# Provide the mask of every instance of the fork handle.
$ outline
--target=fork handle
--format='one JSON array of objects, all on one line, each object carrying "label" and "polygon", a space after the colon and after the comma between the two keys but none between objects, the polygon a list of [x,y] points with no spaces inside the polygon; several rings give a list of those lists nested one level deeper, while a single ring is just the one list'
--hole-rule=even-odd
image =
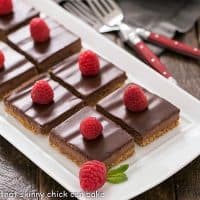
[{"label": "fork handle", "polygon": [[146,39],[149,41],[160,46],[165,47],[174,51],[181,54],[192,57],[193,58],[200,59],[200,49],[192,47],[188,45],[175,40],[170,39],[165,36],[154,33],[150,33],[149,37]]},{"label": "fork handle", "polygon": [[184,43],[174,40],[163,35],[151,32],[141,28],[137,28],[136,32],[144,39],[152,43],[157,45],[171,50],[180,54],[182,54],[193,58],[200,59],[200,49],[193,47],[190,46]]},{"label": "fork handle", "polygon": [[134,34],[130,34],[128,41],[128,43],[136,52],[140,57],[143,60],[154,69],[162,75],[167,78],[172,78],[172,76],[170,72],[168,71],[166,67],[160,60],[146,45],[139,37]]}]

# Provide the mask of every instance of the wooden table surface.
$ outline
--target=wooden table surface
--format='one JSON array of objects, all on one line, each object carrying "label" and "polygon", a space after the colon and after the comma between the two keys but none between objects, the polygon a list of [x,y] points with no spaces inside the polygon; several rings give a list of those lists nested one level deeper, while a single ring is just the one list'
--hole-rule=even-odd
[{"label": "wooden table surface", "polygon": [[[21,199],[25,200],[49,200],[50,198],[44,197],[41,198],[37,197],[26,197],[27,194],[34,194],[37,192],[42,192],[42,193],[54,191],[65,191],[62,187],[53,180],[30,161],[27,158],[1,137],[0,138],[0,200],[17,200]],[[200,158],[197,159],[173,176],[158,186],[135,198],[134,200],[200,200]],[[177,80],[180,86],[197,98],[200,99],[200,62],[180,56],[174,53],[166,52],[161,57],[162,61],[167,65]],[[200,24],[197,23],[193,29],[183,36],[184,35],[179,35],[177,38],[193,46],[197,47],[200,34]],[[1,195],[9,192],[18,197],[3,198]],[[111,39],[120,44],[119,40],[114,35],[108,35]],[[61,198],[51,198],[52,199],[63,199]]]}]

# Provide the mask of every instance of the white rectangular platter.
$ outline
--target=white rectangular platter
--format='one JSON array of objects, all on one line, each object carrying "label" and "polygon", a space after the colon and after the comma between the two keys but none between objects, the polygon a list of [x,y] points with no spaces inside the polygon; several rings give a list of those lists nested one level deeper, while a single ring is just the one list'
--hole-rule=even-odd
[{"label": "white rectangular platter", "polygon": [[[131,164],[127,173],[129,178],[127,182],[117,185],[106,184],[100,191],[104,193],[104,200],[118,199],[120,200],[132,198],[160,183],[175,173],[197,157],[200,153],[200,102],[180,88],[159,75],[147,66],[95,31],[84,23],[67,12],[50,0],[28,0],[32,5],[41,11],[54,18],[70,30],[81,37],[83,42],[89,47],[127,72],[130,80],[135,82],[155,93],[167,99],[181,109],[181,116],[180,125],[175,129],[148,146],[143,148],[136,146],[136,154],[125,162]],[[1,104],[0,115],[0,134],[43,170],[69,191],[77,193],[79,199],[88,199],[81,191],[79,184],[78,174],[79,168],[73,163],[50,146],[47,137],[33,134],[24,128],[15,121],[5,114]]]}]

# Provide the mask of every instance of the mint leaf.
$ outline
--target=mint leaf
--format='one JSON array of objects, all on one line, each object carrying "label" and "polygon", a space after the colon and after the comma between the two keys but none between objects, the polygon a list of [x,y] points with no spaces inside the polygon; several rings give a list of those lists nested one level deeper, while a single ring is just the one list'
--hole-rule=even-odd
[{"label": "mint leaf", "polygon": [[118,168],[109,170],[108,175],[109,176],[111,176],[117,174],[124,173],[129,167],[129,165],[127,164],[123,165],[122,165],[119,167]]},{"label": "mint leaf", "polygon": [[127,178],[126,174],[122,173],[118,173],[120,174],[116,174],[115,176],[108,176],[107,179],[108,182],[114,184],[118,184],[128,180],[128,176]]}]

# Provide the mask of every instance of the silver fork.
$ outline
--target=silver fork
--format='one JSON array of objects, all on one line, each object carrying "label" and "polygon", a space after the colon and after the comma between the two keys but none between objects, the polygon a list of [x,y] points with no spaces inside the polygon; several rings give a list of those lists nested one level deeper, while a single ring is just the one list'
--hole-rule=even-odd
[{"label": "silver fork", "polygon": [[128,43],[130,47],[134,49],[141,59],[142,59],[154,69],[167,78],[174,81],[171,74],[160,60],[146,45],[131,27],[124,23],[123,22],[124,16],[122,11],[116,3],[112,0],[86,0],[86,1],[89,5],[98,18],[106,25],[111,27],[114,26],[118,26],[120,31],[121,39],[122,37],[123,41]]},{"label": "silver fork", "polygon": [[108,25],[109,26],[113,26],[118,25],[119,27],[124,18],[124,16],[122,11],[120,8],[114,1],[110,0],[86,0],[86,1],[90,6],[96,15],[103,23]]},{"label": "silver fork", "polygon": [[88,24],[94,28],[98,31],[102,33],[104,33],[113,31],[117,31],[120,29],[116,26],[108,26],[104,24],[96,17],[94,13],[91,9],[91,8],[86,5],[82,0],[64,0],[66,1],[62,1],[62,6],[69,12],[82,19]]}]

